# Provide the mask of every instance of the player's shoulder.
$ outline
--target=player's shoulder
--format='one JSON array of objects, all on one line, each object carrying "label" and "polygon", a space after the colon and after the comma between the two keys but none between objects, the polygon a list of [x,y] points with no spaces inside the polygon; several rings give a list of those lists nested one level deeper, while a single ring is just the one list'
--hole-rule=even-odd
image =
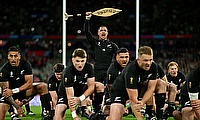
[{"label": "player's shoulder", "polygon": [[93,64],[89,62],[87,62],[86,61],[85,66],[89,68],[93,68]]},{"label": "player's shoulder", "polygon": [[28,61],[21,59],[20,61],[20,65],[23,65],[21,66],[25,65],[24,66],[29,65],[30,65],[32,64]]},{"label": "player's shoulder", "polygon": [[51,80],[57,77],[55,75],[54,73],[51,73],[48,78],[48,80]]}]

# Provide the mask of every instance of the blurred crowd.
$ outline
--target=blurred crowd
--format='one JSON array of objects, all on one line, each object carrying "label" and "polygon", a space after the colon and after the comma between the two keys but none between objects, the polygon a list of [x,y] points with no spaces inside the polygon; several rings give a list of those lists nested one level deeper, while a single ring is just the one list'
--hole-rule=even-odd
[{"label": "blurred crowd", "polygon": [[[62,20],[63,18],[62,1],[58,0],[53,1],[43,0],[44,1],[38,0],[31,1],[23,0],[14,0],[16,1],[8,0],[2,0],[0,6],[0,26],[1,24],[0,34],[11,35],[62,35]],[[177,1],[161,0],[163,1],[157,0],[152,1],[150,0],[140,0],[140,14],[141,34],[146,34],[150,35],[155,34],[193,34],[198,32],[199,20],[199,14],[200,9],[198,5],[199,1],[189,0],[175,0]],[[67,22],[67,34],[78,34],[77,31],[82,29],[84,17],[85,12],[92,11],[92,12],[105,7],[110,7],[117,8],[122,10],[122,12],[116,15],[112,16],[108,18],[95,16],[92,18],[94,22],[93,23],[94,29],[100,25],[98,24],[104,24],[111,29],[110,33],[114,35],[131,35],[135,33],[136,9],[136,1],[124,0],[91,0],[87,1],[79,0],[73,1],[66,1],[66,13],[74,15],[80,13],[83,15],[80,17],[74,17],[70,18]]]}]

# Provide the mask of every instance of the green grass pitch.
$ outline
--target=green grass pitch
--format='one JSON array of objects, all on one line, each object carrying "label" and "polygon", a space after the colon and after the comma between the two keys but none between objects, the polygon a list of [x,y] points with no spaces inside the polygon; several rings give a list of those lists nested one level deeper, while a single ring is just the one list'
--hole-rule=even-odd
[{"label": "green grass pitch", "polygon": [[[23,120],[41,120],[42,119],[41,114],[41,107],[39,106],[30,106],[31,110],[37,115],[26,115],[26,113],[25,111],[25,116],[23,117],[19,117]],[[65,120],[73,120],[71,116],[71,111],[70,113],[69,108],[66,112],[66,116]],[[128,115],[130,116],[123,117],[123,119],[121,120],[136,120],[132,115]],[[9,113],[7,113],[5,120],[11,120]],[[175,120],[172,118],[168,118],[168,120]],[[83,120],[88,120],[85,118],[80,118]],[[24,106],[23,108],[25,109]]]}]

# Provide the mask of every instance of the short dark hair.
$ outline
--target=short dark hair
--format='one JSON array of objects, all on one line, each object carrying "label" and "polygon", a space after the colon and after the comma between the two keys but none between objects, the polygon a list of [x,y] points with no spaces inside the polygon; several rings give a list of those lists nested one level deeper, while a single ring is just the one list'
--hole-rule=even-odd
[{"label": "short dark hair", "polygon": [[72,57],[76,58],[75,57],[87,58],[87,54],[85,50],[81,48],[76,48],[78,49],[75,49],[72,55]]},{"label": "short dark hair", "polygon": [[53,70],[55,72],[62,72],[64,68],[64,65],[60,63],[58,63],[54,65]]},{"label": "short dark hair", "polygon": [[13,51],[20,52],[19,48],[15,46],[11,46],[8,50],[8,52]]},{"label": "short dark hair", "polygon": [[117,50],[117,54],[124,53],[125,53],[129,52],[127,48],[122,47]]}]

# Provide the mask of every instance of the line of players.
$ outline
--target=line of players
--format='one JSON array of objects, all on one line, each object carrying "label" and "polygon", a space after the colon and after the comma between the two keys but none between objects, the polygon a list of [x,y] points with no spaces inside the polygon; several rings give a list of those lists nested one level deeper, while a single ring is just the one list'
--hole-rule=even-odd
[{"label": "line of players", "polygon": [[[5,82],[9,81],[9,87],[5,88],[1,91],[1,96],[5,99],[0,102],[0,107],[4,108],[2,114],[0,111],[3,120],[5,117],[5,112],[11,107],[7,104],[14,104],[6,99],[8,98],[13,97],[16,102],[17,99],[19,104],[23,105],[22,100],[27,99],[37,94],[40,94],[43,111],[47,111],[47,115],[43,116],[43,120],[55,119],[56,120],[65,119],[65,111],[69,108],[72,114],[72,119],[77,120],[81,119],[78,115],[79,110],[76,106],[80,106],[82,117],[86,117],[90,119],[103,119],[114,120],[122,119],[123,115],[129,110],[138,120],[143,119],[144,115],[140,112],[144,109],[144,105],[146,105],[146,119],[150,119],[155,118],[159,120],[167,119],[170,116],[174,116],[177,120],[182,118],[189,119],[195,117],[199,118],[198,84],[197,77],[199,69],[189,74],[186,80],[184,76],[178,69],[178,64],[172,61],[167,65],[168,73],[166,76],[160,66],[153,61],[153,50],[148,46],[143,46],[138,49],[138,57],[130,62],[129,58],[130,58],[128,50],[124,48],[119,49],[117,45],[108,39],[108,30],[106,26],[99,27],[98,32],[98,38],[92,35],[89,29],[90,27],[91,12],[87,12],[84,27],[84,31],[94,53],[94,65],[93,65],[87,61],[87,54],[85,50],[80,48],[75,49],[72,55],[72,64],[68,66],[64,66],[59,63],[54,66],[54,73],[48,80],[48,86],[43,83],[33,83],[32,76],[33,74],[29,63],[20,59],[21,57],[19,50],[15,47],[11,47],[8,51],[8,63],[1,67],[0,82]],[[132,108],[127,110],[124,106],[129,103]],[[178,106],[180,101],[181,106],[182,107],[175,111],[174,107]],[[18,108],[19,115],[24,113]],[[115,60],[112,63],[113,55]],[[93,110],[90,109],[91,105],[93,106]],[[187,116],[183,116],[186,115],[180,113],[187,113]],[[186,105],[188,109],[185,108]]]}]

